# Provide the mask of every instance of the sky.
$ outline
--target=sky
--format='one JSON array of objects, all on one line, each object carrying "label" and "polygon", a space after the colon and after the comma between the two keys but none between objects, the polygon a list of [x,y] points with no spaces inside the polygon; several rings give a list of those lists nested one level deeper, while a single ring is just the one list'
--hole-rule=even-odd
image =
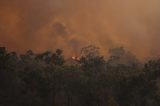
[{"label": "sky", "polygon": [[160,1],[158,0],[0,0],[0,46],[3,46],[7,47],[9,51],[16,51],[23,54],[26,50],[31,49],[36,52],[41,52],[47,50],[53,50],[57,48],[60,48],[64,50],[66,55],[69,55],[73,53],[77,53],[79,49],[85,46],[92,44],[97,46],[101,48],[102,54],[107,55],[108,48],[120,47],[122,46],[128,50],[132,52],[142,59],[153,56],[157,56],[160,55],[160,48],[159,44],[160,38]]}]

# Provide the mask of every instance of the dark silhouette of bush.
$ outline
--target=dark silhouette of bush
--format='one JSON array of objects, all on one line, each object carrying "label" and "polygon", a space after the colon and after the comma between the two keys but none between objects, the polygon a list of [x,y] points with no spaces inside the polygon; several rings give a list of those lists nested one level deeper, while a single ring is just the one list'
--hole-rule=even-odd
[{"label": "dark silhouette of bush", "polygon": [[[57,49],[55,53],[49,52],[45,52],[40,54],[36,54],[29,50],[24,55],[18,56],[15,52],[7,53],[4,47],[0,48],[0,106],[160,106],[160,81],[159,77],[160,67],[160,63],[159,59],[149,61],[144,64],[143,68],[135,66],[136,68],[130,66],[126,63],[124,64],[112,65],[109,64],[110,61],[106,61],[100,54],[98,48],[94,46],[89,46],[82,49],[81,54],[79,65],[68,65],[70,66],[64,64],[65,61],[62,50]],[[122,52],[119,53],[124,55]]]}]

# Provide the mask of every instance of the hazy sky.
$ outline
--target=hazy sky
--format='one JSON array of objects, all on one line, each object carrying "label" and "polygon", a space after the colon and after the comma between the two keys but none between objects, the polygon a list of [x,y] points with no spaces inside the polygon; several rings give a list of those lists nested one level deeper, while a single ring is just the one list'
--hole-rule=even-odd
[{"label": "hazy sky", "polygon": [[94,44],[100,47],[105,55],[108,48],[115,47],[123,46],[129,50],[133,52],[139,57],[143,58],[152,55],[160,55],[160,48],[159,44],[160,40],[160,0],[0,0],[0,46],[6,46],[10,51],[14,50],[19,52],[23,52],[28,49],[32,49],[37,52],[48,50],[53,50],[56,48],[61,48],[65,50],[67,54],[78,51],[78,49],[82,47],[90,44]]}]

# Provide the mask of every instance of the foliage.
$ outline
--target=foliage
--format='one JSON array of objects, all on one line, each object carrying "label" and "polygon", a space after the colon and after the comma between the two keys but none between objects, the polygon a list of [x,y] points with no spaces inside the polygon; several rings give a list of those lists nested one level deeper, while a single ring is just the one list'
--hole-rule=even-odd
[{"label": "foliage", "polygon": [[[0,106],[160,106],[160,82],[159,78],[160,68],[160,60],[152,60],[144,64],[144,68],[134,66],[135,68],[127,64],[121,64],[115,62],[116,65],[109,64],[110,59],[106,60],[100,54],[98,48],[92,45],[82,49],[81,54],[79,65],[74,65],[68,66],[64,64],[65,60],[64,59],[62,50],[58,49],[55,53],[50,52],[46,52],[39,54],[35,54],[31,51],[28,51],[24,54],[19,57],[15,52],[7,53],[5,48],[0,48],[0,99]],[[120,48],[119,53],[115,56],[120,56],[125,55],[125,51]],[[140,64],[138,61],[136,64]],[[135,60],[133,59],[133,60],[135,64]]]}]

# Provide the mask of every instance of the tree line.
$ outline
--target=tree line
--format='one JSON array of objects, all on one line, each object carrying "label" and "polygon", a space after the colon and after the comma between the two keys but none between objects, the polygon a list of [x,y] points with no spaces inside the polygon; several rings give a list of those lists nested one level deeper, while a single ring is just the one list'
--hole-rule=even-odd
[{"label": "tree line", "polygon": [[81,49],[80,53],[80,57],[76,57],[73,59],[65,59],[63,55],[63,50],[58,49],[53,53],[49,51],[42,53],[36,54],[29,50],[24,54],[18,55],[14,52],[7,52],[5,47],[0,47],[0,106],[160,106],[160,59],[156,59],[145,62],[147,63],[142,63],[131,53],[127,51],[122,47],[118,48],[114,48],[109,50],[109,57],[105,58],[101,55],[98,47],[91,45]]}]

